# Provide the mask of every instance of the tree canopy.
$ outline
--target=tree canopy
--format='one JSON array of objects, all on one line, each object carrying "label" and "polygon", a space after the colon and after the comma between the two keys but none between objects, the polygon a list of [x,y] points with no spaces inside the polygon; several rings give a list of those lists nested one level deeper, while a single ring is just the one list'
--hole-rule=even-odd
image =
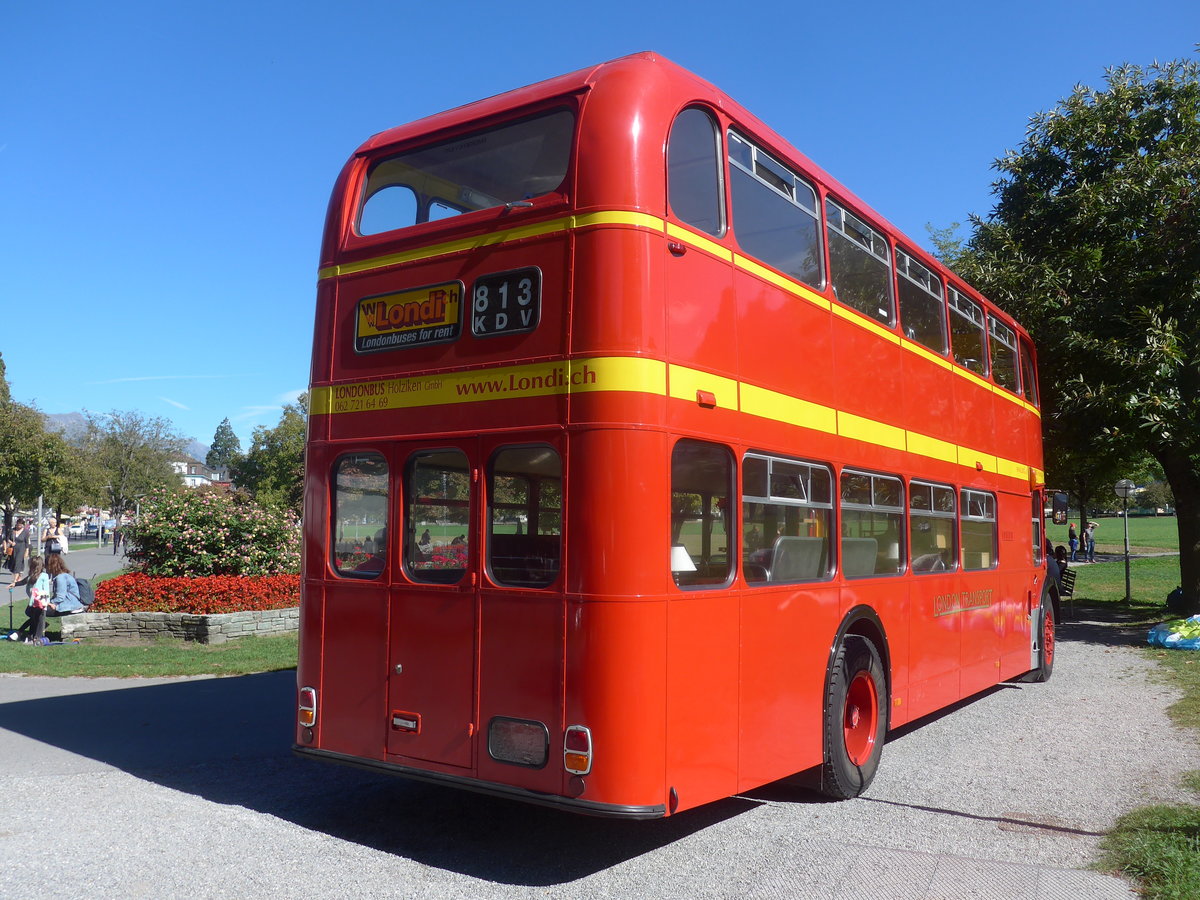
[{"label": "tree canopy", "polygon": [[1188,596],[1200,601],[1200,117],[1200,66],[1188,60],[1142,67],[1125,65],[1108,70],[1102,90],[1080,85],[1054,108],[1031,118],[1023,145],[997,161],[996,206],[987,220],[977,220],[964,252],[950,261],[961,274],[1022,321],[1038,342],[1049,452],[1135,457],[1146,452],[1160,464],[1175,496],[1179,518],[1183,586]]},{"label": "tree canopy", "polygon": [[236,486],[250,490],[262,505],[282,511],[289,510],[298,516],[302,514],[305,441],[307,424],[307,395],[301,395],[296,402],[285,405],[278,423],[274,428],[258,427],[254,429],[250,451],[232,463],[232,476]]}]

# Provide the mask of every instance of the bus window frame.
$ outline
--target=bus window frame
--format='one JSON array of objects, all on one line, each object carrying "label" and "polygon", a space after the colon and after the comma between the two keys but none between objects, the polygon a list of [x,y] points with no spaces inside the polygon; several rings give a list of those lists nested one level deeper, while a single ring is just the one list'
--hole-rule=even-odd
[{"label": "bus window frame", "polygon": [[[741,459],[739,538],[743,545],[747,537],[746,524],[750,519],[746,508],[753,504],[825,512],[823,547],[824,562],[819,574],[809,577],[778,579],[772,565],[763,566],[761,562],[748,562],[756,553],[766,560],[765,551],[769,551],[771,561],[775,559],[781,539],[791,537],[813,539],[822,536],[779,534],[771,543],[748,553],[745,549],[741,552],[743,577],[752,588],[782,584],[815,583],[831,581],[834,576],[837,564],[838,541],[833,540],[838,523],[834,500],[835,472],[830,464],[754,450],[746,452]],[[806,496],[802,500],[773,493],[774,463],[806,468],[809,476],[802,484]],[[747,463],[750,459],[765,462],[766,494],[748,494],[747,475]],[[826,475],[829,495],[828,501],[814,500],[811,492],[812,476],[817,471]],[[763,578],[752,577],[749,568],[753,564],[763,569]],[[761,537],[766,542],[765,530]]]},{"label": "bus window frame", "polygon": [[[484,471],[484,512],[483,555],[484,570],[490,583],[496,587],[508,590],[534,590],[543,591],[553,589],[563,576],[563,569],[565,541],[565,464],[561,450],[552,444],[539,442],[519,442],[495,446],[489,455]],[[558,515],[557,550],[556,567],[552,578],[535,582],[504,581],[497,577],[493,562],[493,550],[495,534],[493,530],[493,511],[498,508],[494,498],[494,479],[497,473],[496,464],[501,454],[523,450],[542,450],[552,452],[558,464],[559,504],[556,510]],[[529,537],[549,536],[526,531]],[[512,473],[501,471],[502,476],[515,477]],[[543,511],[550,507],[538,506]]]},{"label": "bus window frame", "polygon": [[[908,485],[908,499],[907,508],[909,553],[913,555],[915,543],[913,532],[915,521],[919,518],[928,518],[949,520],[951,524],[950,536],[952,544],[948,556],[942,556],[943,569],[919,568],[917,562],[919,558],[914,556],[911,560],[909,570],[912,575],[919,576],[933,574],[945,574],[957,572],[961,568],[960,559],[959,493],[954,485],[920,478],[911,478]],[[951,512],[936,509],[935,491],[948,491],[955,507]],[[925,488],[929,488],[929,508],[915,506],[914,502],[918,496],[923,496]]]},{"label": "bus window frame", "polygon": [[[735,454],[728,444],[683,436],[670,449],[668,504],[671,543],[668,548],[668,571],[676,588],[682,591],[720,590],[730,587],[734,582],[738,568],[735,554],[739,549],[736,541],[740,539],[740,522],[736,507],[738,466]],[[704,521],[721,521],[724,526],[726,571],[725,576],[720,582],[702,581],[687,583],[688,573],[698,571],[683,541],[682,529],[688,518],[683,512],[676,512],[676,495],[693,493],[707,498],[705,507],[698,518]],[[720,451],[726,459],[724,507],[716,493],[707,494],[688,489],[676,491],[676,454],[681,446],[694,445]],[[692,569],[676,568],[678,549],[683,549],[691,561]],[[702,551],[707,543],[710,559],[717,558],[711,547],[712,530],[701,536]],[[719,514],[713,515],[712,502],[715,498]],[[689,481],[685,487],[690,488],[695,482]],[[675,522],[680,522],[678,535]],[[697,579],[711,577],[698,575]]]},{"label": "bus window frame", "polygon": [[[902,577],[908,573],[908,534],[907,487],[902,476],[894,473],[868,470],[855,467],[847,467],[840,470],[837,477],[837,497],[840,570],[844,578],[850,579]],[[863,540],[861,536],[856,538],[845,534],[846,512],[898,517],[896,567],[894,571],[878,571],[878,564],[881,559],[890,559],[890,556],[880,556],[877,545],[874,570],[867,573],[850,573],[846,571],[848,556],[845,545],[846,539]],[[869,479],[871,502],[865,503],[845,499],[845,481],[846,477],[864,477]],[[894,506],[876,502],[876,479],[894,482],[898,487],[899,493],[898,504]]]},{"label": "bus window frame", "polygon": [[[402,479],[399,499],[401,510],[399,518],[404,534],[400,549],[400,569],[408,581],[424,586],[460,587],[473,569],[472,552],[472,537],[467,538],[464,566],[460,569],[455,567],[416,569],[410,563],[420,552],[416,531],[417,525],[414,517],[410,517],[410,486],[416,461],[422,457],[431,457],[439,454],[456,453],[462,456],[466,463],[467,497],[465,503],[467,514],[466,534],[471,535],[476,525],[477,503],[476,488],[471,474],[474,466],[471,453],[462,446],[449,445],[414,448],[405,457],[402,468]],[[435,577],[419,577],[420,572],[460,572],[457,578]],[[462,502],[428,505],[463,506]],[[410,528],[409,518],[414,519]],[[417,494],[414,500],[421,499]]]},{"label": "bus window frame", "polygon": [[[896,302],[898,323],[905,338],[945,358],[950,355],[950,331],[944,281],[936,272],[917,259],[914,254],[897,244],[893,251],[896,280]],[[920,299],[935,301],[941,313],[940,318],[942,344],[940,348],[929,344],[914,332],[910,332],[909,325],[904,312],[904,287],[906,282],[925,296]],[[908,271],[915,267],[937,286],[936,292]],[[902,257],[905,265],[901,266]]]},{"label": "bus window frame", "polygon": [[[433,234],[457,231],[494,230],[493,222],[502,219],[527,217],[531,214],[546,213],[569,206],[575,188],[582,103],[577,93],[546,98],[536,103],[461,123],[449,129],[419,133],[391,144],[375,147],[355,157],[343,198],[339,246],[340,253],[398,242],[426,243]],[[372,170],[381,163],[407,153],[561,111],[570,111],[573,121],[566,170],[557,188],[517,204],[513,202],[466,211],[460,214],[421,222],[369,234],[361,234],[358,229],[362,211],[368,199],[365,195]]]},{"label": "bus window frame", "polygon": [[[959,492],[960,522],[960,542],[963,572],[991,571],[999,568],[999,510],[998,497],[995,492],[963,487]],[[964,525],[969,522],[985,522],[990,523],[991,538],[990,559],[989,565],[977,567],[967,566],[967,543]],[[976,495],[985,498],[985,512],[990,505],[991,517],[970,514],[970,497]]]},{"label": "bus window frame", "polygon": [[[687,226],[717,239],[724,239],[730,231],[730,216],[727,179],[724,162],[726,154],[721,121],[709,107],[696,104],[689,104],[678,111],[671,120],[665,149],[667,202],[668,214]],[[678,171],[673,163],[672,152],[675,129],[683,116],[690,112],[699,113],[706,118],[712,130],[714,157],[714,168],[718,221],[717,231],[710,230],[679,213],[671,198],[675,191],[672,180],[673,173]]]},{"label": "bus window frame", "polygon": [[[386,577],[392,557],[393,527],[394,516],[393,466],[388,454],[377,448],[362,447],[340,453],[330,463],[328,518],[329,536],[328,568],[335,578],[356,580],[387,581]],[[342,462],[356,456],[376,456],[384,467],[384,522],[382,529],[385,533],[384,552],[380,569],[362,569],[377,553],[365,560],[355,569],[342,569],[336,561],[337,530],[339,507],[338,475]]]},{"label": "bus window frame", "polygon": [[[825,194],[823,205],[823,214],[825,237],[825,248],[829,258],[826,278],[830,289],[839,303],[878,324],[890,329],[895,328],[897,323],[897,308],[893,248],[893,243],[888,233],[872,223],[868,217],[861,214],[850,205],[831,194]],[[840,297],[834,271],[834,244],[832,239],[836,236],[846,241],[849,245],[885,266],[888,309],[886,318],[882,318],[877,314],[883,310],[868,311]],[[846,223],[848,219],[865,229],[865,233]],[[882,245],[882,254],[876,247],[877,239]],[[831,207],[836,211],[837,223],[830,211]],[[870,237],[870,244],[862,239]]]},{"label": "bus window frame", "polygon": [[[954,363],[984,379],[991,378],[990,349],[987,328],[987,312],[984,304],[969,295],[966,291],[951,283],[947,285],[946,299],[949,318],[951,353],[950,357]],[[979,367],[968,365],[972,358],[959,355],[955,349],[955,321],[956,316],[960,319],[970,323],[976,327],[974,333],[978,335],[980,352]],[[960,301],[978,313],[978,319],[962,308]]]}]

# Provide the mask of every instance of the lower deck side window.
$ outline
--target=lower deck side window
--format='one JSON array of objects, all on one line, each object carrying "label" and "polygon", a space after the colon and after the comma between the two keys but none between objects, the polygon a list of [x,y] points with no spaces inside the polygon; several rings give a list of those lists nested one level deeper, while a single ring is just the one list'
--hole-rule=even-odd
[{"label": "lower deck side window", "polygon": [[734,560],[730,543],[736,527],[732,509],[734,460],[728,449],[720,445],[692,440],[681,440],[675,446],[672,457],[670,566],[675,583],[682,588],[715,587],[727,584],[732,578]]},{"label": "lower deck side window", "polygon": [[963,564],[964,570],[978,570],[994,568],[997,563],[997,538],[996,499],[994,494],[964,488],[961,492]]},{"label": "lower deck side window", "polygon": [[742,561],[744,577],[750,584],[789,583],[824,579],[832,574],[832,474],[827,467],[757,454],[748,454],[743,461],[742,486]]},{"label": "lower deck side window", "polygon": [[841,547],[842,569],[847,577],[898,575],[904,570],[904,530],[903,483],[896,477],[846,470],[841,474]]}]

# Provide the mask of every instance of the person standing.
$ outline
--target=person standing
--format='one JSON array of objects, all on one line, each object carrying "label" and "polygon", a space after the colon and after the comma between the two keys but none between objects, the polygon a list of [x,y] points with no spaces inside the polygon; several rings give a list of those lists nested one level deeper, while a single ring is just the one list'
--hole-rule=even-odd
[{"label": "person standing", "polygon": [[1079,541],[1075,523],[1071,522],[1069,525],[1069,537],[1070,561],[1074,562],[1077,561],[1077,552],[1079,548]]},{"label": "person standing", "polygon": [[1092,521],[1088,523],[1085,533],[1086,547],[1086,558],[1088,562],[1095,562],[1095,530],[1099,527],[1098,523]]},{"label": "person standing", "polygon": [[29,528],[25,523],[24,518],[18,518],[17,525],[12,534],[12,580],[15,585],[25,570],[25,559],[29,557]]},{"label": "person standing", "polygon": [[[52,552],[60,552],[64,554],[69,553],[67,529],[62,527],[57,518],[52,518],[46,533],[43,537],[43,542],[44,554],[47,558]],[[59,546],[59,551],[55,551],[51,550],[51,541],[57,541]]]}]

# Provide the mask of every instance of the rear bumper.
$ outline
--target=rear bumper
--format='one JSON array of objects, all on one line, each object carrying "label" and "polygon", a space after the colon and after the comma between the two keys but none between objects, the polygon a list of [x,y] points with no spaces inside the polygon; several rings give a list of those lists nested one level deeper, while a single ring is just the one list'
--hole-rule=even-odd
[{"label": "rear bumper", "polygon": [[480,781],[474,779],[421,770],[392,763],[361,758],[294,744],[292,752],[302,757],[361,768],[398,776],[526,802],[593,816],[639,820],[661,818],[666,815],[666,805],[636,806],[601,803],[536,792],[520,788]]}]

